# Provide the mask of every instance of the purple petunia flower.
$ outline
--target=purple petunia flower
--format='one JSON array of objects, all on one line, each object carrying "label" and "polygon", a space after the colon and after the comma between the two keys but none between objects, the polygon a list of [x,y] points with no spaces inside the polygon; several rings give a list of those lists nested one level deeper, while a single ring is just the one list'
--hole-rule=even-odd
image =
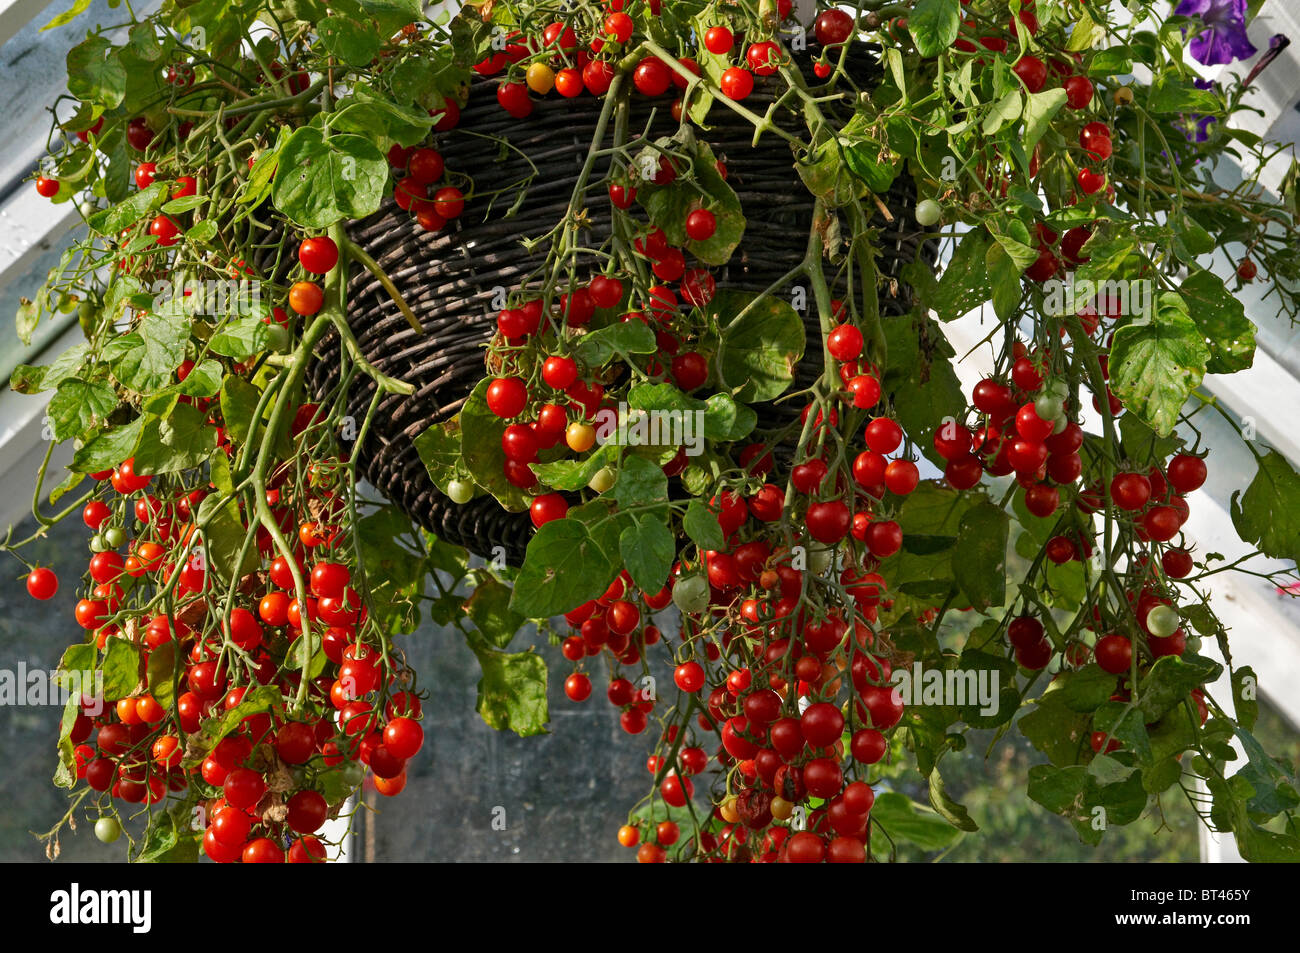
[{"label": "purple petunia flower", "polygon": [[1206,27],[1190,41],[1192,58],[1205,65],[1225,65],[1239,59],[1246,59],[1258,52],[1247,36],[1245,18],[1248,0],[1183,0],[1174,11],[1174,15],[1200,18]]}]

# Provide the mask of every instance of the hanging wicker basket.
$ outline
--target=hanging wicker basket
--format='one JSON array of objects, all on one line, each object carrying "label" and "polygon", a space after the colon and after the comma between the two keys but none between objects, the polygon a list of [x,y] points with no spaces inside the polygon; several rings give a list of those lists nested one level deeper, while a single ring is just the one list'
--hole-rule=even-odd
[{"label": "hanging wicker basket", "polygon": [[[467,203],[462,215],[437,234],[425,232],[390,199],[380,211],[352,226],[350,236],[373,257],[400,290],[425,331],[415,332],[374,276],[355,265],[348,282],[348,320],[367,359],[381,371],[415,386],[413,396],[385,395],[360,452],[359,472],[400,508],[437,536],[486,557],[504,551],[508,562],[518,565],[534,529],[527,514],[507,512],[489,495],[456,505],[435,487],[413,442],[429,426],[454,416],[485,372],[484,347],[496,332],[496,311],[490,302],[500,289],[513,290],[543,259],[524,251],[521,238],[545,234],[563,217],[596,128],[602,102],[592,97],[542,99],[527,120],[512,119],[495,101],[496,80],[475,79],[457,127],[441,136],[437,144],[448,168],[474,177],[473,194],[488,197]],[[743,241],[727,265],[713,271],[719,287],[758,292],[768,288],[804,256],[813,205],[797,173],[789,144],[769,133],[754,148],[752,124],[718,103],[709,113],[710,129],[698,133],[722,161],[747,218]],[[876,265],[881,274],[897,280],[903,266],[919,257],[933,265],[936,252],[910,214],[916,198],[910,181],[902,175],[882,200],[894,219],[876,215],[880,252]],[[309,374],[312,392],[325,396],[339,385],[338,340],[327,340]],[[664,104],[633,97],[630,129],[643,129],[655,110],[648,137],[671,135],[677,127]],[[589,192],[590,246],[603,241],[611,229],[608,201]],[[881,315],[902,314],[913,305],[909,288],[893,279],[880,293]],[[796,371],[796,387],[808,387],[822,371],[822,348],[809,346]],[[362,420],[373,396],[374,382],[359,376],[348,398],[349,413]],[[759,406],[760,428],[786,422],[797,407]],[[745,104],[761,115],[773,99],[761,84]],[[803,312],[809,342],[821,337],[815,308]],[[525,182],[526,194],[510,215],[512,185]],[[799,118],[792,111],[779,120],[792,131],[799,131]],[[598,181],[608,170],[598,164],[590,181]]]}]

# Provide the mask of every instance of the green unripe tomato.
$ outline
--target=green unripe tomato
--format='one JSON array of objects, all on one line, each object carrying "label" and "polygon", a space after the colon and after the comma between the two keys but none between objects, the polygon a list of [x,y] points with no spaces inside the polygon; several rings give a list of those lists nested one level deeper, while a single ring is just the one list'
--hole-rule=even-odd
[{"label": "green unripe tomato", "polygon": [[89,547],[93,553],[97,553],[102,552],[109,548],[106,540],[103,534],[97,533],[90,538]]},{"label": "green unripe tomato", "polygon": [[94,831],[96,838],[106,844],[112,843],[120,838],[122,831],[121,826],[118,820],[112,817],[101,817],[95,822]]},{"label": "green unripe tomato", "polygon": [[451,481],[447,487],[447,495],[455,504],[463,504],[468,502],[474,495],[474,487],[471,482],[457,479]]},{"label": "green unripe tomato", "polygon": [[276,352],[282,352],[288,349],[290,339],[288,329],[282,325],[273,322],[267,329],[267,349]]},{"label": "green unripe tomato", "polygon": [[1061,416],[1063,412],[1063,401],[1050,394],[1044,393],[1034,400],[1035,411],[1039,418],[1045,421],[1054,420]]},{"label": "green unripe tomato", "polygon": [[347,787],[352,788],[360,785],[363,779],[365,768],[359,761],[348,761],[341,766],[342,777]]},{"label": "green unripe tomato", "polygon": [[929,227],[937,224],[941,219],[941,209],[937,202],[931,199],[923,199],[917,203],[914,214],[917,223],[924,227]]},{"label": "green unripe tomato", "polygon": [[102,535],[107,548],[114,549],[121,547],[126,540],[126,533],[122,527],[114,526],[105,530]]},{"label": "green unripe tomato", "polygon": [[709,587],[707,579],[699,575],[680,577],[674,585],[672,592],[672,600],[679,610],[685,613],[696,614],[703,612],[708,607]]},{"label": "green unripe tomato", "polygon": [[1063,401],[1069,396],[1069,385],[1064,379],[1056,378],[1049,382],[1046,387],[1046,392]]},{"label": "green unripe tomato", "polygon": [[1185,653],[1195,654],[1199,654],[1201,647],[1201,638],[1194,634],[1186,636],[1185,642]]},{"label": "green unripe tomato", "polygon": [[1146,628],[1153,637],[1165,638],[1169,637],[1179,628],[1181,621],[1177,612],[1170,607],[1163,605],[1158,605],[1150,610],[1146,618]]},{"label": "green unripe tomato", "polygon": [[602,493],[611,488],[615,482],[615,474],[611,467],[603,467],[594,474],[589,483],[589,488],[598,493]]}]

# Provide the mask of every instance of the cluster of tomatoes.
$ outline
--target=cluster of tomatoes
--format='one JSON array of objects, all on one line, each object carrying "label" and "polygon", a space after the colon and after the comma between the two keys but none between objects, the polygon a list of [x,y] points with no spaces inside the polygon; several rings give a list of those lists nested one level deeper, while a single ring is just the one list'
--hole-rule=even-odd
[{"label": "cluster of tomatoes", "polygon": [[[603,16],[595,14],[589,24],[579,16],[547,24],[539,36],[527,37],[515,30],[506,35],[500,48],[472,67],[479,76],[489,77],[506,74],[495,92],[500,106],[515,119],[527,118],[536,106],[532,95],[545,96],[554,92],[567,99],[587,93],[598,97],[606,94],[615,80],[617,60],[640,38],[654,33],[646,24],[639,25],[623,0],[607,0]],[[756,25],[734,22],[721,12],[716,19],[724,21],[703,31],[700,43],[704,50],[733,64],[721,67],[717,82],[722,94],[735,101],[745,100],[754,90],[757,77],[769,77],[791,62],[789,54],[776,37],[741,44],[737,34]],[[701,66],[695,57],[681,57],[671,64],[655,54],[642,57],[631,73],[634,88],[643,95],[657,99],[673,89],[677,97],[670,108],[674,119],[680,120],[684,103],[681,96],[693,76],[701,76]],[[850,40],[855,32],[854,17],[841,9],[823,11],[814,23],[814,34],[824,53],[812,66],[818,78],[827,78],[834,69],[829,57]],[[777,0],[777,20],[784,24],[791,18],[793,0]],[[638,13],[644,20],[660,17],[659,0],[652,0]]]},{"label": "cluster of tomatoes", "polygon": [[[218,572],[211,566],[208,503],[218,490],[205,468],[156,476],[138,472],[133,457],[93,476],[99,486],[81,514],[91,533],[87,590],[74,609],[77,623],[105,660],[125,642],[138,663],[139,680],[128,694],[107,700],[86,696],[67,737],[74,747],[74,777],[99,794],[99,809],[110,822],[119,805],[156,805],[169,797],[191,804],[206,855],[218,862],[306,862],[323,859],[328,851],[318,832],[367,775],[379,794],[398,795],[406,784],[406,764],[423,746],[420,700],[410,688],[411,675],[372,622],[354,576],[346,459],[318,405],[305,402],[286,421],[291,453],[270,463],[264,498],[278,533],[260,521],[249,499],[230,497],[252,562]],[[306,275],[326,274],[338,263],[338,248],[327,236],[303,240],[297,256]],[[208,414],[204,426],[216,429],[219,449],[235,465],[241,446],[231,440],[216,400],[182,397]],[[288,303],[301,314],[319,309],[320,285],[303,279],[292,286]],[[36,566],[26,580],[31,596],[49,600],[59,588],[54,570]],[[194,368],[188,359],[175,372],[181,380]],[[104,839],[115,839],[120,828],[107,822]],[[286,556],[275,536],[288,539]]]},{"label": "cluster of tomatoes", "polygon": [[[388,161],[397,179],[394,189],[394,202],[403,210],[411,213],[423,230],[433,232],[442,230],[449,221],[459,217],[465,207],[465,194],[456,186],[437,184],[444,179],[445,165],[441,153],[431,146],[404,147],[395,143],[389,150]],[[460,114],[459,106],[454,99],[446,96],[442,110],[430,110],[430,115],[437,116],[433,132],[446,132],[458,125]]]}]

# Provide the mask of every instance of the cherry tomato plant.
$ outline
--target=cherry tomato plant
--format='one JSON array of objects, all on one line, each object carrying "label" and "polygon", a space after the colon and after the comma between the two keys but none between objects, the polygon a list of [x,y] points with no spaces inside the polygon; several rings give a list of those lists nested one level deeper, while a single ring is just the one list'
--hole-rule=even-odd
[{"label": "cherry tomato plant", "polygon": [[[561,647],[565,705],[604,694],[627,733],[649,739],[648,792],[616,835],[641,860],[885,861],[916,830],[975,831],[975,820],[944,788],[941,766],[975,728],[1022,732],[1045,757],[1026,780],[1029,798],[1070,820],[1086,843],[1184,796],[1252,860],[1300,859],[1295,768],[1269,756],[1252,737],[1257,676],[1233,662],[1206,581],[1231,570],[1274,585],[1295,577],[1200,552],[1182,529],[1215,460],[1201,437],[1201,414],[1229,416],[1198,388],[1204,375],[1249,368],[1255,331],[1234,291],[1263,276],[1280,311],[1295,316],[1294,170],[1278,203],[1256,185],[1268,145],[1230,125],[1259,69],[1206,87],[1183,61],[1215,55],[1206,24],[1145,0],[1121,23],[1104,4],[948,0],[824,5],[802,22],[788,0],[608,0],[604,4],[495,0],[429,19],[419,3],[346,0],[317,15],[250,0],[218,9],[167,2],[156,16],[107,25],[74,49],[38,194],[80,204],[88,230],[17,318],[23,335],[51,311],[76,309],[87,341],[48,365],[15,370],[14,390],[49,393],[53,436],[76,447],[68,478],[34,505],[40,528],[79,514],[93,535],[63,673],[95,676],[64,711],[55,783],[71,791],[69,818],[82,809],[115,841],[121,815],[149,815],[135,859],[312,863],[329,853],[320,831],[363,784],[396,796],[422,743],[420,686],[400,647],[423,613],[462,631],[483,667],[478,711],[491,726],[536,735],[548,722],[546,665],[538,652],[507,650],[527,621]],[[533,269],[505,293],[479,381],[454,419],[430,425],[415,441],[433,484],[458,505],[488,495],[534,528],[522,566],[482,565],[359,491],[358,458],[382,398],[414,391],[367,359],[350,325],[345,275],[368,270],[418,333],[410,295],[350,234],[351,224],[392,202],[420,232],[506,217],[537,175],[496,190],[445,157],[470,96],[490,96],[512,123],[564,98],[599,117],[564,214],[545,232],[516,236]],[[783,277],[757,294],[724,280],[745,261],[747,213],[708,129],[725,110],[753,126],[753,144],[783,148],[810,223]],[[1282,455],[1246,442],[1259,471],[1232,505],[1233,525],[1257,554],[1292,561],[1300,554],[1300,477]],[[986,306],[994,371],[965,394],[943,324]],[[879,222],[901,216],[951,252],[939,275],[919,257],[895,276],[881,272]],[[996,704],[903,694],[897,672],[995,676]],[[337,339],[338,383],[326,396],[306,392],[307,367]],[[48,600],[60,586],[53,569],[23,564],[29,594]],[[1214,183],[1214,160],[1233,152],[1248,178],[1230,190]],[[677,126],[654,138],[629,120],[646,103]],[[364,378],[376,385],[366,416],[350,416],[347,395]],[[890,787],[904,769],[929,787],[925,806]],[[670,429],[646,439],[647,422],[691,420],[700,443]],[[896,316],[879,305],[903,281],[912,309]],[[1237,263],[1232,285],[1207,267],[1219,251]],[[810,386],[794,382],[804,355],[821,358]],[[593,202],[609,213],[607,234],[590,227]],[[1231,698],[1209,693],[1228,666]]]}]

